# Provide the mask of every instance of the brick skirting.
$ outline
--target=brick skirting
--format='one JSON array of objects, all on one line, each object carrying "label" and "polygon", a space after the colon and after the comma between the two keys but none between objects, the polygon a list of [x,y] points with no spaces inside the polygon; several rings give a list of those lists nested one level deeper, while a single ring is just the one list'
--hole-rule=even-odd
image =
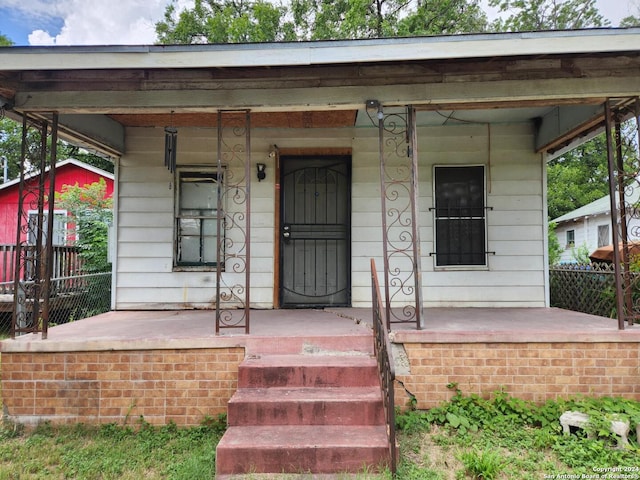
[{"label": "brick skirting", "polygon": [[[500,389],[515,397],[540,403],[549,399],[566,398],[580,394],[598,396],[620,396],[640,400],[640,342],[590,342],[530,343],[405,343],[404,347],[409,361],[411,375],[396,375],[408,391],[415,395],[418,409],[430,408],[450,399],[455,392],[446,385],[454,383],[466,394],[476,394],[487,396]],[[396,405],[403,407],[410,397],[398,382],[396,388]]]},{"label": "brick skirting", "polygon": [[2,394],[5,417],[18,423],[33,424],[46,420],[56,423],[86,423],[135,422],[141,415],[147,423],[164,424],[172,421],[179,425],[197,425],[207,416],[213,416],[226,411],[228,400],[237,389],[238,365],[244,357],[244,348],[223,348],[199,349],[77,352],[38,352],[2,352]]},{"label": "brick skirting", "polygon": [[[141,416],[151,424],[165,424],[172,421],[179,425],[198,425],[204,417],[226,412],[228,401],[237,389],[238,366],[245,356],[244,347],[70,352],[2,352],[2,394],[5,417],[19,423],[32,424],[47,420],[57,423],[85,423],[134,422]],[[396,374],[404,387],[416,397],[418,409],[430,408],[450,399],[455,392],[446,385],[454,383],[466,394],[488,395],[502,388],[512,396],[537,402],[581,394],[599,396],[620,396],[640,400],[640,342],[514,342],[462,343],[458,342],[404,343],[411,374]],[[396,405],[405,406],[409,398],[404,388],[396,381]]]}]

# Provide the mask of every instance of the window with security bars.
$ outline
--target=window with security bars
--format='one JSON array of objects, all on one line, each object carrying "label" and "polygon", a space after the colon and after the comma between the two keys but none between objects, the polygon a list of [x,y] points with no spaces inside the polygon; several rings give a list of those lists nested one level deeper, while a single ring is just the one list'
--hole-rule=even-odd
[{"label": "window with security bars", "polygon": [[485,196],[485,179],[484,166],[436,166],[434,170],[435,226],[435,249],[436,267],[455,266],[486,266],[486,219]]},{"label": "window with security bars", "polygon": [[177,177],[176,244],[175,264],[179,267],[197,267],[216,266],[217,262],[218,228],[218,216],[223,214],[218,209],[218,198],[221,180],[215,171],[207,171],[177,170]]}]

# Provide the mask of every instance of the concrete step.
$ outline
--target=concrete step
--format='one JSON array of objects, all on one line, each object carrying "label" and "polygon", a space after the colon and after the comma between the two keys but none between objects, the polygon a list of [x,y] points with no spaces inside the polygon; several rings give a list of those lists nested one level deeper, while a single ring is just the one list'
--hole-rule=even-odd
[{"label": "concrete step", "polygon": [[325,336],[308,334],[303,336],[285,337],[277,337],[271,336],[263,337],[252,335],[247,341],[247,354],[252,355],[280,355],[285,354],[308,355],[374,355],[374,344],[371,331],[362,334],[334,335]]},{"label": "concrete step", "polygon": [[229,428],[217,446],[216,455],[216,477],[223,475],[254,473],[303,473],[307,472],[316,474],[333,473],[352,473],[370,471],[386,467],[389,461],[389,451],[385,426],[327,426],[323,425],[303,426],[250,426]]},{"label": "concrete step", "polygon": [[243,388],[238,390],[228,403],[228,422],[229,426],[298,425],[379,425],[385,422],[380,386],[367,387],[279,388]]},{"label": "concrete step", "polygon": [[239,365],[238,380],[238,388],[305,387],[362,387],[379,385],[376,360],[372,357],[364,355],[358,356],[292,355],[267,355],[248,357]]}]

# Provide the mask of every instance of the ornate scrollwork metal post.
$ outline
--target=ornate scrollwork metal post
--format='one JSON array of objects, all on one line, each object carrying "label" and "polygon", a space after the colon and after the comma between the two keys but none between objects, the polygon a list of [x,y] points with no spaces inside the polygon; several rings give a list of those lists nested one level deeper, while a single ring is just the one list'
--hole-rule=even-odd
[{"label": "ornate scrollwork metal post", "polygon": [[640,241],[640,230],[637,226],[640,215],[640,163],[638,146],[640,142],[640,99],[637,97],[629,99],[608,99],[605,103],[605,126],[607,145],[613,252],[613,260],[615,272],[616,298],[616,306],[619,329],[624,329],[625,321],[632,326],[635,319],[640,318],[640,299],[634,299],[633,290],[637,288],[640,278],[631,271],[632,260],[629,241]]},{"label": "ornate scrollwork metal post", "polygon": [[[58,115],[54,113],[52,126],[45,119],[39,123],[40,142],[36,148],[30,148],[28,132],[29,128],[27,116],[23,117],[17,228],[16,241],[16,257],[14,275],[14,304],[12,320],[11,337],[15,338],[17,334],[42,332],[42,338],[47,339],[52,264],[54,207],[55,195],[55,166],[57,159],[57,139]],[[49,183],[49,193],[45,196],[47,174]],[[47,138],[51,130],[51,146],[48,147]],[[30,216],[31,211],[38,212],[32,222]],[[45,226],[45,203],[47,203],[46,222]],[[37,153],[31,157],[32,149]]]},{"label": "ornate scrollwork metal post", "polygon": [[[415,122],[415,111],[412,106],[401,111],[385,113],[382,106],[378,106],[378,117],[380,170],[382,214],[385,295],[387,315],[387,327],[390,331],[392,323],[416,323],[416,328],[423,329],[420,241],[418,223],[418,164],[417,141]],[[392,304],[404,304],[400,309],[393,309]]]},{"label": "ornate scrollwork metal post", "polygon": [[250,327],[250,243],[251,223],[250,214],[251,154],[250,131],[250,111],[219,111],[217,117],[218,140],[217,145],[218,208],[217,223],[218,235],[216,285],[216,335],[223,329],[243,329],[248,335]]}]

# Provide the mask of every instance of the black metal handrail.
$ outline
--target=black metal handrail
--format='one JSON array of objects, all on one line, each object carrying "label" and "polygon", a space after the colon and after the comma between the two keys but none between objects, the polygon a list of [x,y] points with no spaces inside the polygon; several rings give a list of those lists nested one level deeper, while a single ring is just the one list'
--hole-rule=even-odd
[{"label": "black metal handrail", "polygon": [[393,475],[395,476],[397,468],[397,455],[395,421],[394,383],[395,379],[395,372],[392,354],[387,330],[385,326],[386,322],[383,318],[384,312],[376,268],[375,261],[371,258],[372,296],[373,324],[374,336],[374,349],[380,378],[386,419],[390,453],[390,468]]}]

